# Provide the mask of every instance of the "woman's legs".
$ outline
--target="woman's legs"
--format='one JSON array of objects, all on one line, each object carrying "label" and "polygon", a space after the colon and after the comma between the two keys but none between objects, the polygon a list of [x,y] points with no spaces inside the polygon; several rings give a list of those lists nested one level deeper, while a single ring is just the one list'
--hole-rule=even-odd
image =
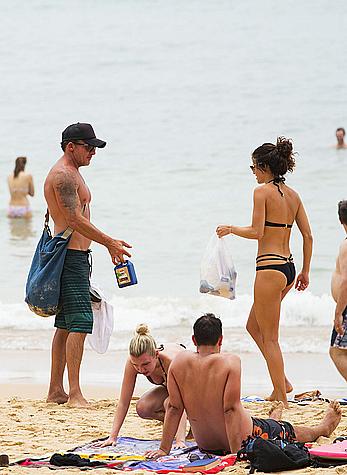
[{"label": "woman's legs", "polygon": [[287,408],[287,402],[286,391],[292,389],[290,383],[286,380],[282,355],[278,340],[279,322],[281,301],[288,291],[290,290],[291,286],[286,287],[286,277],[281,272],[274,270],[263,270],[257,272],[254,287],[254,302],[247,325],[247,329],[250,333],[260,349],[265,358],[273,385],[274,390],[269,399],[284,401],[283,402]]},{"label": "woman's legs", "polygon": [[[265,358],[263,347],[263,339],[258,323],[256,319],[254,304],[253,304],[250,312],[246,327],[247,330],[257,345],[264,357]],[[286,392],[288,393],[292,392],[293,388],[292,384],[290,383],[285,374],[285,380]],[[283,300],[284,296],[288,293],[292,286],[291,284],[282,292],[281,301]],[[266,399],[270,401],[275,401],[276,399],[273,391]]]},{"label": "woman's legs", "polygon": [[[263,339],[256,317],[254,304],[253,304],[250,312],[246,327],[247,330],[257,345],[264,357],[265,358],[263,347]],[[289,393],[293,390],[293,386],[285,375],[285,380],[286,392]],[[294,282],[288,286],[282,291],[281,296],[281,302],[295,283]],[[266,399],[270,401],[275,401],[276,399],[274,391]]]},{"label": "woman's legs", "polygon": [[[163,386],[159,386],[146,392],[138,401],[136,407],[136,411],[141,418],[158,420],[164,422],[165,414],[169,400],[167,389]],[[187,417],[184,411],[176,434],[176,442],[175,447],[185,447],[186,427]]]},{"label": "woman's legs", "polygon": [[158,420],[164,422],[165,411],[164,402],[168,397],[168,393],[167,389],[163,386],[158,386],[146,392],[138,401],[136,405],[136,410],[138,414],[141,418],[148,419],[153,419]]}]

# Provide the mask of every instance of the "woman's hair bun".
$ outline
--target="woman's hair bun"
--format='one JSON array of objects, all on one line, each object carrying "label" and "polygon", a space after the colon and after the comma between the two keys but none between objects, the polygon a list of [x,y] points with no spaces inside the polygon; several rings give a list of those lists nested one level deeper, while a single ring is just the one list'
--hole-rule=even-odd
[{"label": "woman's hair bun", "polygon": [[136,328],[136,334],[141,335],[149,335],[149,329],[147,325],[143,323],[140,323]]},{"label": "woman's hair bun", "polygon": [[292,141],[282,136],[278,136],[276,145],[269,143],[264,143],[253,152],[252,156],[258,167],[264,170],[268,167],[275,177],[283,177],[288,172],[293,172],[295,165],[295,152],[293,152],[293,148]]},{"label": "woman's hair bun", "polygon": [[286,138],[282,136],[281,136],[277,138],[276,148],[279,156],[281,156],[287,160],[290,158],[293,151],[293,148],[291,140]]}]

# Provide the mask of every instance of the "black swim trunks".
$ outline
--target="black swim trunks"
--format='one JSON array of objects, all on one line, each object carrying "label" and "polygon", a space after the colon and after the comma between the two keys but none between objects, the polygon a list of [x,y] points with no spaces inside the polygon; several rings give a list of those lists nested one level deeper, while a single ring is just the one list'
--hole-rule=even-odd
[{"label": "black swim trunks", "polygon": [[252,417],[253,425],[252,437],[260,436],[261,438],[268,439],[272,439],[279,438],[291,442],[295,441],[296,437],[295,432],[293,426],[289,422],[285,421],[277,421],[273,419],[261,419]]},{"label": "black swim trunks", "polygon": [[342,349],[347,350],[347,306],[342,313],[343,317],[343,326],[345,330],[343,336],[337,334],[337,333],[334,327],[333,328],[331,336],[331,341],[330,346]]},{"label": "black swim trunks", "polygon": [[61,279],[61,288],[59,305],[60,309],[57,314],[55,320],[55,327],[73,332],[82,333],[92,333],[93,325],[93,317],[89,289],[90,264],[89,263],[89,251],[72,250],[68,248],[64,264],[64,267]]},{"label": "black swim trunks", "polygon": [[[295,432],[293,426],[289,422],[285,421],[277,421],[273,419],[264,419],[256,418],[252,417],[253,427],[252,433],[252,437],[256,437],[258,436],[264,439],[281,439],[290,442],[290,443],[296,441],[296,437]],[[216,450],[204,449],[199,447],[200,451],[205,452],[218,456],[222,456],[226,455],[230,453],[230,451],[222,450]]]}]

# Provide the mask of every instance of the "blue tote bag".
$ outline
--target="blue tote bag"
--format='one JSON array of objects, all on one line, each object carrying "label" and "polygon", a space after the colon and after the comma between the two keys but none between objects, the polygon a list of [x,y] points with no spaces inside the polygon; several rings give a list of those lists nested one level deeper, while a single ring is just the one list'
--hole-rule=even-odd
[{"label": "blue tote bag", "polygon": [[31,311],[40,316],[45,317],[51,316],[57,313],[59,306],[60,289],[61,277],[68,245],[73,229],[69,228],[53,237],[49,227],[49,213],[48,209],[45,218],[44,229],[35,251],[29,272],[26,285],[26,295],[25,300]]}]

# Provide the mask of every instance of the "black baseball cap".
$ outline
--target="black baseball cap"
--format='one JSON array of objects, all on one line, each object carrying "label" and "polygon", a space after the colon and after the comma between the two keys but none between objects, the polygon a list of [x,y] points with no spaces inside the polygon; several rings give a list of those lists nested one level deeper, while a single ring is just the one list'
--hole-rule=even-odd
[{"label": "black baseball cap", "polygon": [[87,123],[79,123],[69,125],[62,133],[62,142],[72,142],[76,140],[82,140],[89,145],[100,148],[104,148],[106,146],[106,142],[96,138],[96,136],[92,126]]}]

